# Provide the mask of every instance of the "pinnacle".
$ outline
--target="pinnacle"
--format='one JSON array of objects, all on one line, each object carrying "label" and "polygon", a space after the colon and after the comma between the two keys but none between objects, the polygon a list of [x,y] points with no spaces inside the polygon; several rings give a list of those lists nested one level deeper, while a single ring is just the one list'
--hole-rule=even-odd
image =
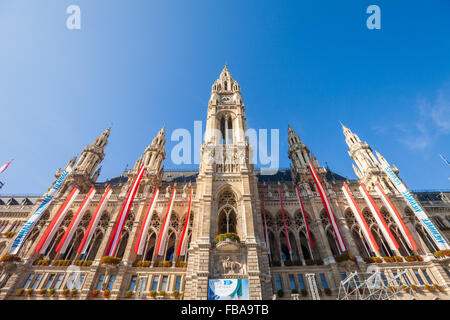
[{"label": "pinnacle", "polygon": [[231,77],[231,74],[228,68],[227,64],[226,63],[220,75],[221,78],[226,76]]}]

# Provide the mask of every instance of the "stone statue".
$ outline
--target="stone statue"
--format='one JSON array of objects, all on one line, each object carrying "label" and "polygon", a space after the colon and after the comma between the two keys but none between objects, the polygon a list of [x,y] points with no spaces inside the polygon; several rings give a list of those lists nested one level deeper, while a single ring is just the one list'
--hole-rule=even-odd
[{"label": "stone statue", "polygon": [[239,273],[239,270],[240,272],[242,266],[239,262],[231,260],[230,256],[226,256],[228,257],[222,260],[222,267],[224,271],[224,273],[228,274],[229,273]]}]

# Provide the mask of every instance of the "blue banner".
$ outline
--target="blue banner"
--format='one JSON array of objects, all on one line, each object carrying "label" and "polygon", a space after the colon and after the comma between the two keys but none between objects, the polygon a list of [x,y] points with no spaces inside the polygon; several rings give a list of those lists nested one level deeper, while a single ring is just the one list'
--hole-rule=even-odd
[{"label": "blue banner", "polygon": [[17,253],[29,234],[51,202],[54,198],[62,186],[66,178],[72,170],[72,167],[67,167],[52,187],[49,192],[45,195],[43,200],[39,206],[29,219],[20,230],[14,240],[8,252],[10,254],[17,254]]},{"label": "blue banner", "polygon": [[249,300],[249,284],[248,279],[210,279],[208,287],[208,300]]}]

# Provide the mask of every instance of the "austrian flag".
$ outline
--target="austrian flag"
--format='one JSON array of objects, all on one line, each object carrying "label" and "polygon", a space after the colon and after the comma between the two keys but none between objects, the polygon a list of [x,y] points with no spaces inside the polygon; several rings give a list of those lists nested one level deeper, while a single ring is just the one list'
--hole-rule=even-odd
[{"label": "austrian flag", "polygon": [[0,173],[3,173],[5,171],[12,161],[12,160],[8,161],[7,163],[0,167]]}]

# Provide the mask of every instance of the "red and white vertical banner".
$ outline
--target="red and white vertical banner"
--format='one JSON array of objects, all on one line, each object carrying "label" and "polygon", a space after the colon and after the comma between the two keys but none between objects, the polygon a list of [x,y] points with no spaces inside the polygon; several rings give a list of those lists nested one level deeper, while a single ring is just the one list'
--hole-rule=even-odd
[{"label": "red and white vertical banner", "polygon": [[351,192],[346,183],[343,184],[342,190],[353,213],[359,225],[366,240],[370,247],[371,251],[375,253],[380,250],[373,236],[372,232],[371,232],[363,215],[357,205]]},{"label": "red and white vertical banner", "polygon": [[44,234],[40,240],[34,252],[41,254],[45,254],[46,251],[49,245],[52,240],[65,217],[73,202],[79,193],[79,189],[75,186],[60,208],[50,224],[47,228]]},{"label": "red and white vertical banner", "polygon": [[398,213],[396,209],[389,199],[387,195],[384,192],[379,184],[375,185],[375,189],[377,193],[380,197],[382,201],[387,208],[391,216],[397,225],[404,238],[408,244],[411,250],[417,250],[418,248],[416,244],[406,226]]},{"label": "red and white vertical banner", "polygon": [[282,215],[284,227],[286,241],[290,256],[292,256],[292,252],[290,243],[288,233],[286,224],[284,208],[282,199],[281,188],[279,184],[278,187],[280,201],[282,213]]},{"label": "red and white vertical banner", "polygon": [[142,165],[139,170],[137,175],[130,189],[125,201],[123,205],[111,237],[106,250],[106,256],[113,256],[116,250],[125,222],[131,208],[137,191],[144,172],[146,168]]},{"label": "red and white vertical banner", "polygon": [[145,216],[137,242],[134,250],[135,254],[140,255],[142,256],[145,245],[147,237],[148,232],[150,225],[153,213],[159,194],[159,189],[157,185],[156,188],[153,194],[152,199]]},{"label": "red and white vertical banner", "polygon": [[96,192],[95,188],[96,187],[92,186],[81,205],[72,219],[71,223],[69,225],[55,250],[55,252],[59,253],[64,254],[81,220],[89,205]]},{"label": "red and white vertical banner", "polygon": [[310,249],[313,250],[314,248],[314,246],[312,240],[309,226],[308,221],[306,215],[306,211],[305,213],[304,207],[298,185],[296,185],[296,188],[297,198],[299,202],[300,210],[306,227]]},{"label": "red and white vertical banner", "polygon": [[268,249],[269,260],[271,256],[270,244],[269,241],[267,226],[265,209],[264,198],[264,190],[261,189],[262,209],[263,220],[264,234],[266,248]]},{"label": "red and white vertical banner", "polygon": [[176,186],[174,185],[168,208],[164,219],[158,239],[156,247],[156,251],[157,255],[164,255],[167,239],[169,226],[174,202],[174,200],[176,193]]},{"label": "red and white vertical banner", "polygon": [[371,211],[381,231],[389,246],[391,250],[398,250],[399,246],[396,240],[390,231],[388,226],[386,222],[382,216],[379,210],[374,201],[365,187],[364,183],[361,183],[359,187],[360,191]]},{"label": "red and white vertical banner", "polygon": [[313,166],[312,162],[309,163],[309,168],[315,183],[318,190],[324,206],[327,213],[336,237],[339,249],[342,252],[347,250],[346,246],[341,234],[334,215],[332,208],[322,184]]},{"label": "red and white vertical banner", "polygon": [[191,205],[193,189],[191,186],[187,215],[184,227],[181,236],[178,246],[177,252],[177,256],[186,256],[187,246],[188,231]]},{"label": "red and white vertical banner", "polygon": [[94,214],[92,217],[87,229],[86,228],[85,234],[78,248],[77,253],[80,254],[85,254],[98,224],[109,199],[112,193],[112,190],[110,186],[108,186],[100,201]]}]

